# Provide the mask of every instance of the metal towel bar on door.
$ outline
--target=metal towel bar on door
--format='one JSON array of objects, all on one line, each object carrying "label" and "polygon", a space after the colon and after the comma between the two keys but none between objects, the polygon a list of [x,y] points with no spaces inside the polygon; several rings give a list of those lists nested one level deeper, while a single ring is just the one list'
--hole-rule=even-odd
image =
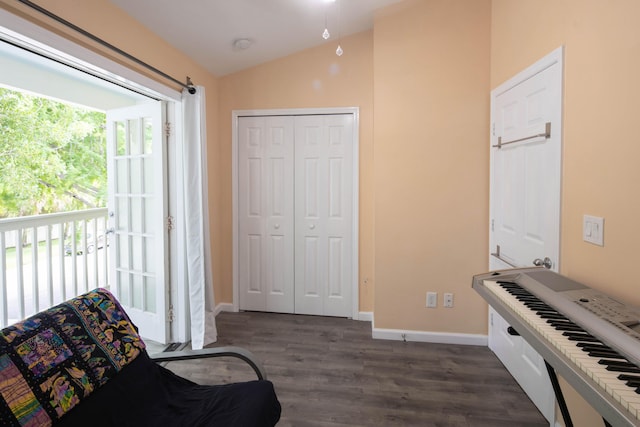
[{"label": "metal towel bar on door", "polygon": [[544,137],[546,139],[550,138],[551,127],[551,123],[547,122],[545,125],[545,132],[530,136],[513,140],[506,142],[502,142],[502,137],[498,137],[498,143],[491,147],[497,147],[499,150],[502,146],[506,145],[527,140],[540,137]]},{"label": "metal towel bar on door", "polygon": [[490,254],[490,255],[495,257],[504,263],[508,265],[513,268],[518,268],[518,267],[501,256],[500,249],[500,245],[496,245],[496,251]]}]

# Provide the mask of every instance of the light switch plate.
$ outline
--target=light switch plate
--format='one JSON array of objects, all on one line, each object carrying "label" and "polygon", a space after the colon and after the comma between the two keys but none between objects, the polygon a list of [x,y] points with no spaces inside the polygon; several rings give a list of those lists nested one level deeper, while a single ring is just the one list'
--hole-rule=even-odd
[{"label": "light switch plate", "polygon": [[437,292],[427,292],[426,299],[426,307],[429,308],[436,308],[437,306]]},{"label": "light switch plate", "polygon": [[583,222],[583,240],[590,243],[601,246],[604,246],[603,235],[604,237],[604,218],[588,215],[584,215]]}]

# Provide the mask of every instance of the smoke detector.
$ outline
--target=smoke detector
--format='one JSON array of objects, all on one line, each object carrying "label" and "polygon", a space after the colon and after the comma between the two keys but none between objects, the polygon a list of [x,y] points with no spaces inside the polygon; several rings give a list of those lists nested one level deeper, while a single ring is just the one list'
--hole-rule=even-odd
[{"label": "smoke detector", "polygon": [[238,38],[240,39],[235,39],[233,42],[233,46],[234,50],[245,50],[249,48],[253,43],[254,42],[250,39],[246,38]]}]

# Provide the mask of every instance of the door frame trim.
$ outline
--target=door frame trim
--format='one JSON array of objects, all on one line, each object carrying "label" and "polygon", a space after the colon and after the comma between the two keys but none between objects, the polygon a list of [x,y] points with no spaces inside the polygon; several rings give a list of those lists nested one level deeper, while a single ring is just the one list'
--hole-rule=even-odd
[{"label": "door frame trim", "polygon": [[351,294],[351,317],[357,320],[359,315],[359,197],[359,107],[331,107],[329,108],[274,109],[240,110],[232,110],[232,221],[233,245],[232,254],[233,264],[232,269],[233,291],[233,312],[239,311],[239,255],[238,232],[239,228],[238,211],[238,174],[239,170],[238,163],[238,126],[240,117],[271,116],[331,115],[344,114],[350,114],[354,117],[353,136],[353,185],[352,218],[353,223],[352,232]]}]

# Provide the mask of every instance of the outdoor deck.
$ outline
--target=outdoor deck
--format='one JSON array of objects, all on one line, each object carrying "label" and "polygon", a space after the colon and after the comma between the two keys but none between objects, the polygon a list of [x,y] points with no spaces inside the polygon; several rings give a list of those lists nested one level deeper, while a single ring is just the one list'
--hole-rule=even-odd
[{"label": "outdoor deck", "polygon": [[106,207],[70,212],[14,218],[0,219],[0,328],[4,327],[88,290],[96,288],[109,286],[108,252],[107,215]]}]

